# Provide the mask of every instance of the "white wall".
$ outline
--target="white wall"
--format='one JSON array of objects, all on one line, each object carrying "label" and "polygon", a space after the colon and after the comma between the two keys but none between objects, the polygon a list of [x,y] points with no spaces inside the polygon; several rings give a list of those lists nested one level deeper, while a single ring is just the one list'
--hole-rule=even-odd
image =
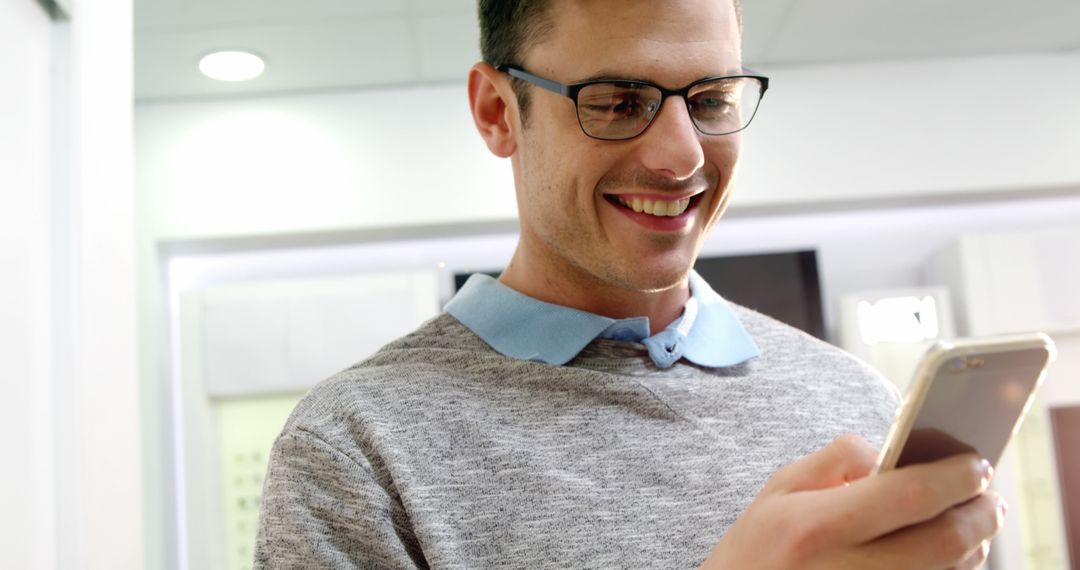
[{"label": "white wall", "polygon": [[976,194],[1060,187],[1080,191],[1080,63],[1080,52],[920,62],[789,68],[776,70],[775,92],[770,90],[751,129],[741,183],[755,204],[777,204],[808,201],[918,196],[943,192]]},{"label": "white wall", "polygon": [[63,356],[70,368],[56,379],[57,464],[59,476],[59,568],[118,569],[143,568],[143,501],[136,312],[135,240],[132,148],[132,0],[77,0],[64,31],[70,66],[65,95],[69,126],[70,181],[60,221],[67,225],[53,254],[66,260],[68,275],[56,285],[68,303],[60,325],[67,336]]},{"label": "white wall", "polygon": [[0,107],[3,111],[0,142],[0,362],[4,392],[0,402],[0,431],[5,457],[0,478],[0,568],[49,568],[124,569],[142,567],[142,498],[140,475],[138,385],[136,376],[134,239],[131,152],[131,1],[89,0],[64,3],[74,10],[69,21],[52,23],[35,0],[8,0],[0,4]]},{"label": "white wall", "polygon": [[465,220],[504,219],[515,216],[509,164],[491,157],[475,132],[468,112],[465,87],[440,85],[421,90],[417,88],[195,103],[141,105],[136,109],[137,177],[143,222],[150,236],[189,237],[215,235],[243,235],[337,228],[413,225]]},{"label": "white wall", "polygon": [[49,254],[49,229],[50,21],[42,8],[32,0],[13,0],[0,3],[0,108],[3,117],[0,129],[0,287],[0,369],[4,370],[0,383],[0,442],[5,457],[0,475],[0,566],[11,568],[45,568],[53,565],[54,525],[51,364]]},{"label": "white wall", "polygon": [[[509,163],[492,158],[473,131],[463,84],[233,100],[144,104],[136,108],[137,185],[148,236],[180,238],[409,225],[515,218]],[[768,69],[774,83],[749,131],[734,208],[914,197],[939,194],[1012,192],[1039,189],[1080,190],[1080,53],[956,60]]]},{"label": "white wall", "polygon": [[115,569],[143,568],[143,494],[141,488],[140,420],[136,315],[135,241],[132,126],[132,0],[79,0],[71,17],[71,217],[72,325],[71,382],[62,389],[70,398],[59,403],[64,437],[58,451],[78,477],[65,491],[65,498],[77,498],[78,510],[65,527],[64,539],[71,542],[66,568]]}]

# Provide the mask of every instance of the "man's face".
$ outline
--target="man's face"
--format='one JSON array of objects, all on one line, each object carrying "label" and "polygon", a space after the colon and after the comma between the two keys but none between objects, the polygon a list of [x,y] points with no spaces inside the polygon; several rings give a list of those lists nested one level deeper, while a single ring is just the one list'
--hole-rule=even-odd
[{"label": "man's face", "polygon": [[[588,138],[579,127],[572,100],[532,86],[527,128],[521,133],[514,161],[523,247],[551,270],[574,273],[566,277],[627,290],[646,291],[667,289],[682,282],[695,260],[705,237],[724,209],[740,149],[740,135],[706,136],[695,130],[682,97],[669,97],[645,133],[628,141],[604,141]],[[638,79],[675,89],[705,77],[741,73],[740,35],[732,3],[721,0],[556,0],[549,13],[554,29],[547,38],[526,51],[522,65],[532,73],[568,84],[593,78]],[[689,208],[678,216],[655,216],[626,207],[635,200],[670,203],[689,199]]]}]

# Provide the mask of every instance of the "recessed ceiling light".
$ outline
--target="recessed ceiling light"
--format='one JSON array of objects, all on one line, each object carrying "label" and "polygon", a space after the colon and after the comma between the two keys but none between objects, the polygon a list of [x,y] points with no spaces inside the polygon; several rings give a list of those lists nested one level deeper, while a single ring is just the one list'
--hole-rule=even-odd
[{"label": "recessed ceiling light", "polygon": [[264,61],[258,56],[252,53],[243,51],[218,51],[205,56],[199,61],[199,69],[205,75],[211,78],[223,81],[244,81],[252,79],[261,75],[265,67]]}]

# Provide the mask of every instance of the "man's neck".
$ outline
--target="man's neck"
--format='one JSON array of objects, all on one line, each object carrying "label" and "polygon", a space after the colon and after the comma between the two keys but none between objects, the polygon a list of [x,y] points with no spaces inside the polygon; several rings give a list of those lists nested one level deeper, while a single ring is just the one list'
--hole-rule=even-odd
[{"label": "man's neck", "polygon": [[659,291],[640,291],[614,286],[566,262],[534,263],[519,245],[509,265],[499,279],[503,284],[525,295],[546,302],[572,308],[615,319],[648,316],[651,335],[660,332],[681,315],[690,296],[688,278],[670,288]]}]

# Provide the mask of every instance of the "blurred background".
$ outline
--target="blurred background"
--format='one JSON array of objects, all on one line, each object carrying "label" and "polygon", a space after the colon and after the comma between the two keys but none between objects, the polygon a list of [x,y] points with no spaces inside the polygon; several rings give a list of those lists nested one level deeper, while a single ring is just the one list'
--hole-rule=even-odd
[{"label": "blurred background", "polygon": [[[510,163],[490,156],[472,126],[466,102],[465,72],[480,57],[473,0],[0,0],[0,357],[4,389],[0,404],[0,566],[7,568],[248,569],[267,450],[292,406],[310,386],[434,315],[469,271],[499,271],[517,241]],[[903,389],[920,353],[936,338],[1032,330],[1047,331],[1058,344],[1059,357],[998,472],[995,485],[1011,504],[1009,520],[991,555],[994,570],[1080,569],[1080,0],[744,0],[744,61],[773,81],[745,141],[733,204],[704,247],[699,269],[721,292],[856,353]]]}]

